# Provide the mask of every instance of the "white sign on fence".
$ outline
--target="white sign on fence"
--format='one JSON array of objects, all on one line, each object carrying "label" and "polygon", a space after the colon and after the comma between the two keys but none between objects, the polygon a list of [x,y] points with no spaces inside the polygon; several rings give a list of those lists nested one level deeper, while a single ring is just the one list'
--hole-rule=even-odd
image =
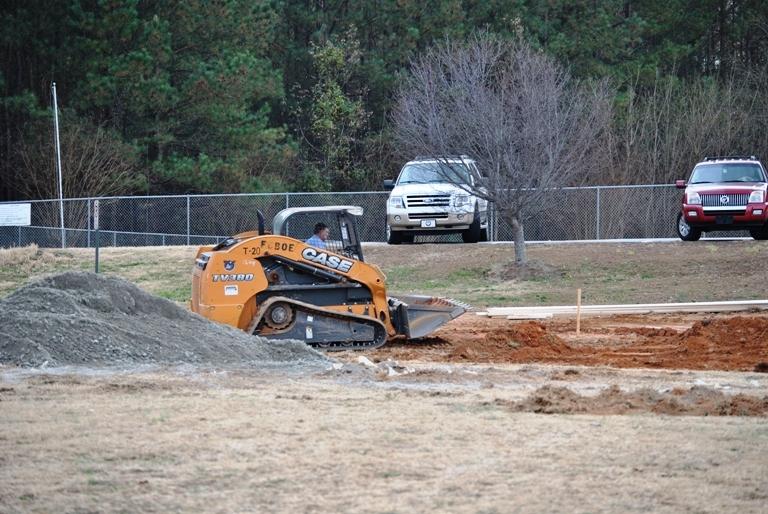
[{"label": "white sign on fence", "polygon": [[31,203],[23,203],[21,204],[0,204],[0,226],[27,226],[31,225]]}]

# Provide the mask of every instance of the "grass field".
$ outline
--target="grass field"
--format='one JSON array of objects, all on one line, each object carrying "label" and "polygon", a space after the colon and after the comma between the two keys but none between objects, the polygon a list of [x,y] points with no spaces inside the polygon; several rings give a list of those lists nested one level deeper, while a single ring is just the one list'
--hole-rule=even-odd
[{"label": "grass field", "polygon": [[[444,376],[442,384],[353,383],[315,376],[299,378],[270,373],[229,371],[138,374],[33,376],[20,382],[0,382],[0,512],[342,512],[375,514],[423,512],[481,513],[534,512],[740,512],[765,512],[768,435],[764,418],[641,415],[631,416],[553,415],[514,412],[504,406],[508,400],[521,397],[529,384],[508,383],[519,376],[543,382],[552,372],[542,367],[486,372],[487,388],[449,383],[454,374]],[[582,386],[603,387],[606,373],[585,377]],[[681,377],[655,376],[660,388]]]},{"label": "grass field", "polygon": [[[430,361],[430,354],[449,351],[440,342],[344,355],[327,370],[309,373],[295,368],[138,367],[31,369],[0,366],[0,512],[450,512],[454,513],[555,512],[764,512],[768,496],[768,426],[763,415],[664,415],[649,409],[637,414],[538,414],[539,402],[522,412],[509,407],[543,387],[558,386],[590,398],[612,386],[640,395],[745,394],[755,403],[768,408],[768,376],[764,373],[682,369],[652,370],[640,366],[623,369],[603,365]],[[413,292],[450,296],[481,306],[573,303],[576,288],[583,288],[587,303],[652,302],[765,298],[767,244],[749,241],[699,243],[534,245],[528,248],[532,264],[523,270],[514,266],[512,245],[462,245],[366,246],[366,261],[378,264],[387,275],[390,293]],[[194,247],[102,249],[102,271],[126,278],[150,292],[181,302],[188,300]],[[93,251],[28,248],[0,250],[0,297],[32,279],[68,269],[93,270]],[[360,354],[385,365],[393,354],[407,372],[391,377],[358,364]],[[620,351],[623,342],[603,329],[590,333],[590,321],[581,328],[594,344]],[[452,336],[505,341],[501,329],[485,333],[457,324]],[[420,351],[421,355],[410,361],[391,352]],[[631,331],[623,335],[638,344],[641,336]]]},{"label": "grass field", "polygon": [[[396,246],[374,244],[365,246],[366,260],[377,265],[386,273],[388,290],[393,293],[412,292],[453,297],[479,307],[498,305],[546,305],[573,304],[577,287],[583,289],[584,303],[651,303],[759,299],[765,296],[759,282],[765,278],[765,266],[768,259],[768,243],[753,241],[708,241],[695,243],[596,243],[529,245],[530,265],[522,270],[514,265],[514,249],[512,244],[470,245],[465,244]],[[185,302],[190,298],[192,265],[196,249],[192,247],[143,247],[139,248],[105,248],[101,250],[101,271],[123,277],[152,293],[179,302]],[[43,249],[31,247],[0,250],[0,296],[6,295],[29,279],[66,270],[93,270],[95,251],[87,249]]]}]

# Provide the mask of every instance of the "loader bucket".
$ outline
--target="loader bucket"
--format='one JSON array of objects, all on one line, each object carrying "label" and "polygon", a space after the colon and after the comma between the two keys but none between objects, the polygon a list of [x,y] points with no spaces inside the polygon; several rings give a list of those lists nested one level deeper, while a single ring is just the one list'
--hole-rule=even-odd
[{"label": "loader bucket", "polygon": [[395,308],[395,316],[398,333],[412,339],[423,337],[433,332],[439,327],[466,312],[468,306],[454,300],[422,295],[404,295],[390,298],[390,304]]}]

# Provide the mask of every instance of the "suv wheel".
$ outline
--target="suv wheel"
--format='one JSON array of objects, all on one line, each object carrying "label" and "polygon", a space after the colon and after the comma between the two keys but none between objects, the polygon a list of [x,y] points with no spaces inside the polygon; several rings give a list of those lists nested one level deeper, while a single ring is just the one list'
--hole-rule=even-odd
[{"label": "suv wheel", "polygon": [[677,220],[677,229],[678,235],[682,241],[696,241],[700,239],[701,235],[701,230],[691,227],[685,220],[682,213],[679,213]]},{"label": "suv wheel", "polygon": [[466,243],[476,243],[480,241],[482,235],[481,232],[481,225],[479,213],[476,206],[474,214],[473,221],[470,225],[469,229],[462,232],[462,240]]},{"label": "suv wheel", "polygon": [[402,241],[401,232],[392,231],[390,225],[386,223],[386,235],[387,243],[393,245],[400,244]]},{"label": "suv wheel", "polygon": [[750,229],[749,232],[753,239],[758,240],[768,240],[768,225],[764,225],[763,227],[755,228]]}]

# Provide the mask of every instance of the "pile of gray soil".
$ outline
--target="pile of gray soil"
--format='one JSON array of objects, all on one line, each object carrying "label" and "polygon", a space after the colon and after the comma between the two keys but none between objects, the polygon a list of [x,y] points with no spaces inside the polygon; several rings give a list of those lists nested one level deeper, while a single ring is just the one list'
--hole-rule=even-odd
[{"label": "pile of gray soil", "polygon": [[231,327],[211,322],[165,299],[151,295],[125,280],[86,272],[66,272],[26,285],[0,301],[0,363],[28,366],[162,364],[236,365],[245,366],[284,362],[308,364],[328,362],[326,357],[298,341],[270,342]]}]

